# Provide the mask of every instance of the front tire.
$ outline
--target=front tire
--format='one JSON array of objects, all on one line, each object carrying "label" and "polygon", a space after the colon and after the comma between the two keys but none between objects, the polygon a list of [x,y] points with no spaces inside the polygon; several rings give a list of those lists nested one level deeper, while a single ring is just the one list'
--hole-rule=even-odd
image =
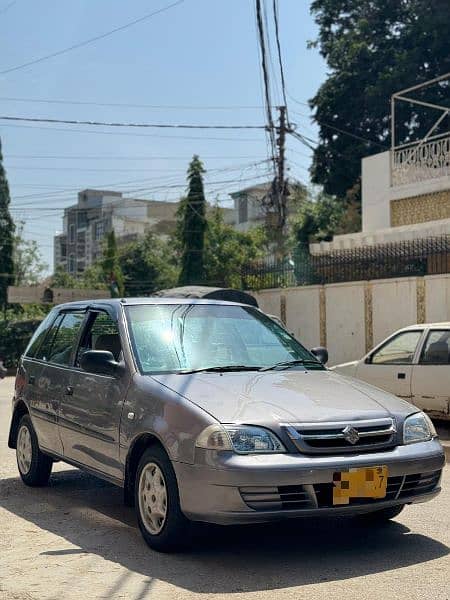
[{"label": "front tire", "polygon": [[152,549],[163,552],[172,552],[183,548],[187,543],[189,536],[189,522],[182,512],[180,507],[178,487],[174,470],[166,453],[160,447],[151,447],[143,453],[138,466],[135,483],[135,503],[139,527],[146,542]]},{"label": "front tire", "polygon": [[19,425],[16,444],[16,455],[19,472],[23,482],[27,485],[34,487],[47,485],[50,477],[53,462],[51,458],[44,454],[40,451],[36,434],[29,415],[24,415],[21,419]]}]

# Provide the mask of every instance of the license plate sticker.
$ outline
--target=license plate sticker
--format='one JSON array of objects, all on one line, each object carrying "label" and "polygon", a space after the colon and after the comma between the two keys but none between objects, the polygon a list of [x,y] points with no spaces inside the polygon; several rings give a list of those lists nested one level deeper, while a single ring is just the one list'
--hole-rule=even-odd
[{"label": "license plate sticker", "polygon": [[346,471],[337,472],[333,474],[333,505],[342,505],[349,504],[350,499],[355,498],[365,498],[380,499],[386,496],[388,472],[388,466],[381,466],[350,469]]}]

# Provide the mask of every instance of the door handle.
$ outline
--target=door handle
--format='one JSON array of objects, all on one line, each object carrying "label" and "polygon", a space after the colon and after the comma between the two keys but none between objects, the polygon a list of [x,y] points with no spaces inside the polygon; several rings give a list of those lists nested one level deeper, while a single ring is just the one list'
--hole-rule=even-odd
[{"label": "door handle", "polygon": [[65,391],[66,395],[73,395],[73,387],[71,386],[67,386]]},{"label": "door handle", "polygon": [[404,373],[399,372],[397,376],[398,376],[398,379],[406,379],[406,374]]},{"label": "door handle", "polygon": [[28,379],[28,383],[31,385],[34,385],[35,383],[35,377],[34,375],[30,375]]}]

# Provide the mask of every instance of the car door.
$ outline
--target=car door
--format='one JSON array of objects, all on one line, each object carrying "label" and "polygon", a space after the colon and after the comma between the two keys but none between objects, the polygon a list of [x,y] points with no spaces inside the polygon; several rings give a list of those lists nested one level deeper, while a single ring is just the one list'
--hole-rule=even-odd
[{"label": "car door", "polygon": [[413,401],[415,405],[434,416],[448,417],[450,413],[450,329],[429,329],[419,359],[418,364],[413,366],[412,385]]},{"label": "car door", "polygon": [[16,393],[19,389],[22,398],[28,407],[40,447],[58,453],[62,452],[57,426],[57,407],[49,396],[48,391],[48,383],[46,375],[47,364],[41,357],[47,353],[52,340],[62,319],[54,310],[41,324],[36,331],[21,360],[17,374]]},{"label": "car door", "polygon": [[363,360],[358,363],[355,376],[369,383],[403,398],[411,400],[411,381],[413,366],[413,362],[423,334],[423,329],[418,329],[402,331],[394,335],[379,346]]},{"label": "car door", "polygon": [[117,323],[113,316],[102,310],[90,310],[76,356],[69,387],[61,402],[59,424],[61,437],[64,449],[64,456],[78,464],[83,465],[114,480],[123,480],[123,468],[119,458],[119,428],[123,404],[129,381],[128,373],[124,373],[117,377],[90,373],[83,371],[80,366],[80,358],[83,352],[89,350],[108,350],[112,352],[116,360],[122,360],[121,342]]}]

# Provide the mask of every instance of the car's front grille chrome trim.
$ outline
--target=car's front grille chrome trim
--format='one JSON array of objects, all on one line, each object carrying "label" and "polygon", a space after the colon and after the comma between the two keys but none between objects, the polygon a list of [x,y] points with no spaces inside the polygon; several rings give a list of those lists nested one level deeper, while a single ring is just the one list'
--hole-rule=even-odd
[{"label": "car's front grille chrome trim", "polygon": [[315,454],[377,450],[395,445],[397,429],[394,420],[390,418],[353,421],[310,423],[285,423],[280,425],[295,445],[302,453]]}]

